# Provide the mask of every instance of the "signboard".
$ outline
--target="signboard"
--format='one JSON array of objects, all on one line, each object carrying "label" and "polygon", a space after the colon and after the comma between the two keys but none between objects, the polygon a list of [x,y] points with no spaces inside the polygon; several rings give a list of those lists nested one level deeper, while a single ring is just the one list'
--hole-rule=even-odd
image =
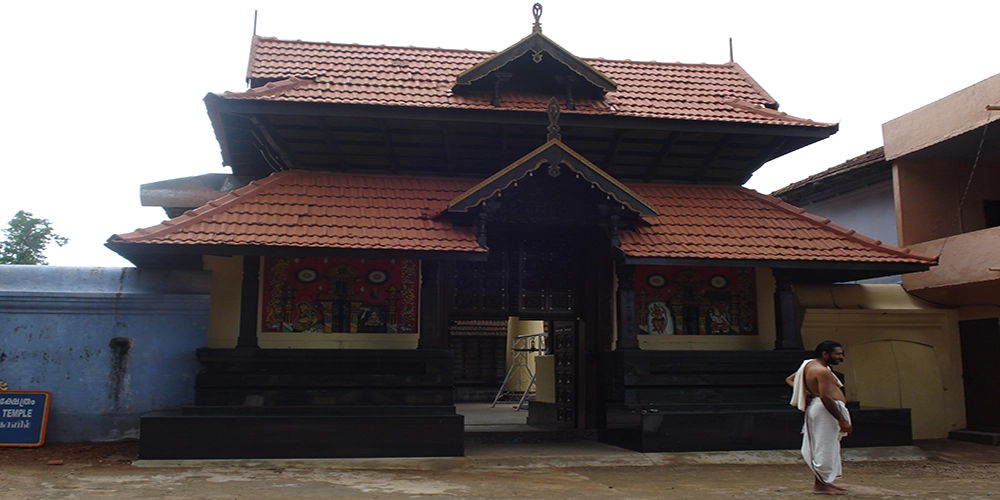
[{"label": "signboard", "polygon": [[51,395],[50,391],[33,391],[9,390],[0,392],[0,447],[37,447],[43,445],[46,431]]}]

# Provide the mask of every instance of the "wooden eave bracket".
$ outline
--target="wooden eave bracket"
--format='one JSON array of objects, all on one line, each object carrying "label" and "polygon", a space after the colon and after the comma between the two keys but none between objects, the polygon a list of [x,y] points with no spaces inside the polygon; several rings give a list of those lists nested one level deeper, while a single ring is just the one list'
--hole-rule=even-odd
[{"label": "wooden eave bracket", "polygon": [[519,41],[510,47],[481,62],[458,75],[452,91],[457,93],[477,81],[502,68],[509,63],[524,56],[529,52],[536,53],[546,52],[551,56],[588,82],[596,87],[600,88],[604,93],[617,90],[617,84],[602,73],[540,33],[536,32]]},{"label": "wooden eave bracket", "polygon": [[518,160],[449,202],[447,212],[456,213],[465,213],[484,204],[488,200],[545,165],[556,166],[566,165],[574,174],[579,175],[630,211],[641,217],[657,216],[655,207],[595,165],[558,140],[554,139],[547,142],[534,151]]}]

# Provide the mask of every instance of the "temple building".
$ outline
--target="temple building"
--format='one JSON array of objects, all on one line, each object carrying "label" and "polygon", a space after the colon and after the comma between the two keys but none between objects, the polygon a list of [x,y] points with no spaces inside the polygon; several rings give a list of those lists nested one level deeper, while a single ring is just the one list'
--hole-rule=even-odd
[{"label": "temple building", "polygon": [[[106,245],[140,267],[205,269],[212,272],[211,317],[192,406],[142,419],[141,458],[443,456],[463,454],[463,416],[455,412],[455,400],[497,390],[507,369],[510,332],[540,333],[541,354],[534,359],[537,394],[528,406],[528,422],[588,434],[609,443],[644,451],[796,448],[802,415],[789,406],[784,378],[812,353],[803,349],[796,285],[826,284],[924,271],[937,263],[931,256],[889,246],[741,185],[765,162],[835,134],[838,126],[790,116],[737,63],[691,64],[583,59],[543,35],[537,3],[531,34],[500,52],[371,46],[252,38],[246,92],[209,93],[204,100],[230,175],[216,174],[144,185],[143,203],[165,207],[171,218],[160,225],[112,236]],[[903,409],[857,409],[855,446],[910,444],[910,415]]]}]

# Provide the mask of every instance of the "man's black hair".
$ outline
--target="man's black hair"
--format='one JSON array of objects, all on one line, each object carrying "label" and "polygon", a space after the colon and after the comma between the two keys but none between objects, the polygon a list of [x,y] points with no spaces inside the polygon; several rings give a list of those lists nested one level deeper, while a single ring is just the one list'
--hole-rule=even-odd
[{"label": "man's black hair", "polygon": [[822,358],[822,353],[832,353],[834,349],[838,347],[842,347],[842,344],[838,342],[830,340],[822,342],[818,344],[815,350],[815,356],[817,359]]}]

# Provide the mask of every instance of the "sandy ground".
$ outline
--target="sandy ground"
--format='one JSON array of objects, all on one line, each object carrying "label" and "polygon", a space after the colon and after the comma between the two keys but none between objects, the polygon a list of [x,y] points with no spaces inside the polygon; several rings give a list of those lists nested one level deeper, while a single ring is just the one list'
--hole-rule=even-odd
[{"label": "sandy ground", "polygon": [[[648,465],[562,466],[558,460],[545,463],[508,460],[443,459],[413,462],[411,467],[376,462],[300,461],[226,461],[200,462],[193,466],[133,466],[137,448],[135,442],[85,445],[48,445],[39,449],[0,449],[0,499],[304,499],[317,498],[402,499],[427,498],[494,499],[615,499],[810,498],[811,478],[804,465],[792,463],[735,463],[717,464],[689,463],[662,457]],[[929,456],[927,460],[846,462],[843,479],[837,483],[850,489],[850,498],[881,499],[910,498],[933,499],[979,499],[1000,498],[1000,448],[944,441],[919,443]],[[507,445],[516,455],[521,445]],[[61,459],[62,465],[47,465]],[[530,454],[532,448],[520,448]]]}]

